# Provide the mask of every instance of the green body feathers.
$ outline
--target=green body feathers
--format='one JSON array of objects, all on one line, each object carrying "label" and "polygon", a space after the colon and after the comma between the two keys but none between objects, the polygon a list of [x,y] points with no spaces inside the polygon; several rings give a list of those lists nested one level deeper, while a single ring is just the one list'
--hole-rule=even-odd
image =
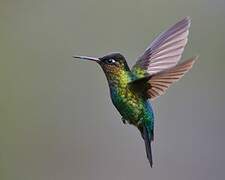
[{"label": "green body feathers", "polygon": [[114,105],[121,115],[124,123],[127,122],[137,127],[141,133],[145,143],[147,157],[152,168],[152,160],[151,143],[154,138],[154,113],[150,102],[148,99],[154,99],[162,95],[172,84],[180,79],[184,74],[190,70],[196,58],[192,58],[182,63],[178,64],[187,41],[190,24],[190,18],[186,17],[159,35],[147,48],[142,55],[138,57],[137,61],[130,71],[124,56],[119,53],[112,53],[103,57],[97,58],[82,56],[73,56],[77,58],[89,60],[97,62],[103,70],[107,78],[110,90],[111,98]]},{"label": "green body feathers", "polygon": [[149,160],[151,166],[152,166],[152,162],[151,143],[154,137],[154,116],[152,107],[149,100],[145,97],[144,98],[143,94],[133,90],[132,87],[130,87],[129,83],[136,79],[135,75],[128,69],[126,70],[122,69],[117,71],[113,74],[110,74],[106,75],[108,80],[112,102],[119,112],[121,114],[123,122],[127,122],[137,127],[140,131],[144,140],[145,140],[146,150],[147,156]]}]

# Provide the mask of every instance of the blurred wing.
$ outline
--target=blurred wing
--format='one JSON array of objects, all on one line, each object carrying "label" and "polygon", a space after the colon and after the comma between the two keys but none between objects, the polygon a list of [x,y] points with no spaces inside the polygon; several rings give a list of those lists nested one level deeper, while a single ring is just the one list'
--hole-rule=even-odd
[{"label": "blurred wing", "polygon": [[146,77],[138,79],[130,83],[130,87],[137,92],[144,94],[145,97],[153,99],[160,96],[165,93],[165,92],[173,83],[177,81],[187,72],[191,69],[197,57],[194,57],[176,66],[164,71],[158,73],[151,76]]},{"label": "blurred wing", "polygon": [[132,71],[137,77],[142,77],[146,75],[147,74],[152,75],[159,72],[172,67],[176,65],[180,59],[185,46],[187,42],[187,39],[189,31],[190,23],[190,17],[186,17],[159,35],[148,47],[143,54],[138,59],[135,65],[133,66]]}]

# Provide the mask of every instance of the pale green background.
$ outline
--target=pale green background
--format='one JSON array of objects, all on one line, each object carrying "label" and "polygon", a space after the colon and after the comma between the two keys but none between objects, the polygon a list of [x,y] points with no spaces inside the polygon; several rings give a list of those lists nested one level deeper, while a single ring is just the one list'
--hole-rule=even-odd
[{"label": "pale green background", "polygon": [[[172,0],[168,1],[158,0],[50,0],[0,0],[0,81],[1,85],[0,96],[0,180],[143,180],[147,179],[158,180],[223,180],[225,176],[225,117],[225,81],[225,0]],[[72,61],[72,54],[101,56],[112,51],[121,51],[129,60],[129,65],[133,64],[136,58],[156,35],[186,15],[191,16],[192,20],[188,45],[184,53],[183,60],[196,54],[201,56],[192,70],[178,83],[169,89],[168,93],[153,103],[156,115],[155,141],[153,145],[154,169],[150,169],[144,150],[144,145],[138,131],[130,126],[124,126],[120,120],[120,116],[111,103],[106,80],[101,70],[96,64],[89,62]]]}]

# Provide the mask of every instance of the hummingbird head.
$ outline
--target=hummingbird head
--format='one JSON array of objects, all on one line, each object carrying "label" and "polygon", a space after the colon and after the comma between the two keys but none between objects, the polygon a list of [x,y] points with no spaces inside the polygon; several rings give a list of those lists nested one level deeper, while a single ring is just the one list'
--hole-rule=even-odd
[{"label": "hummingbird head", "polygon": [[122,54],[118,53],[112,53],[110,54],[109,54],[99,58],[96,58],[84,56],[74,56],[72,57],[76,58],[93,61],[97,62],[102,68],[106,75],[107,76],[114,75],[114,76],[118,74],[123,71],[125,71],[129,72],[130,70],[125,58]]},{"label": "hummingbird head", "polygon": [[106,55],[100,58],[98,59],[100,59],[99,63],[102,68],[103,69],[105,73],[112,74],[116,74],[121,71],[130,71],[129,67],[124,56],[122,54],[118,53],[112,53],[107,55]]}]

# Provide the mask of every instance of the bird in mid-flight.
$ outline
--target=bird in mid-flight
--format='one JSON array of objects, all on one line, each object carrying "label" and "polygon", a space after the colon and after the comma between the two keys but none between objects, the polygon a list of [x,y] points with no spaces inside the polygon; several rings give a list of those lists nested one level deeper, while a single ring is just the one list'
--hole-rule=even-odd
[{"label": "bird in mid-flight", "polygon": [[72,56],[75,58],[94,61],[100,65],[104,72],[108,81],[112,102],[121,115],[124,124],[128,123],[133,125],[138,128],[145,143],[147,157],[151,167],[153,163],[152,158],[151,144],[154,139],[154,113],[150,101],[164,94],[168,87],[178,80],[188,71],[192,68],[194,62],[197,57],[191,58],[183,62],[178,64],[179,60],[181,59],[182,53],[187,42],[190,24],[190,17],[186,17],[156,37],[143,53],[143,54],[139,56],[135,65],[130,69],[124,56],[119,53],[113,53],[97,58],[85,56]]}]

